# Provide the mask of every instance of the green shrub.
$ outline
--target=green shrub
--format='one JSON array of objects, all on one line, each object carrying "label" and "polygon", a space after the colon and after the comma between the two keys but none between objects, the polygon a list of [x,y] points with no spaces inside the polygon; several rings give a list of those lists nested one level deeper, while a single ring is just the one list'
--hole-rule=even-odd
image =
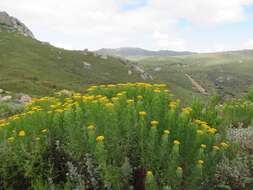
[{"label": "green shrub", "polygon": [[92,86],[85,96],[77,93],[70,97],[65,97],[59,93],[56,97],[46,97],[34,100],[31,104],[27,105],[25,112],[0,121],[0,183],[4,188],[41,189],[45,188],[74,189],[78,188],[95,189],[154,189],[191,190],[200,189],[203,184],[209,184],[212,180],[219,160],[224,156],[229,145],[218,136],[220,120],[217,116],[217,110],[214,105],[205,106],[196,100],[191,107],[180,108],[180,100],[173,100],[171,93],[167,90],[165,85],[139,83],[127,84]]},{"label": "green shrub", "polygon": [[224,106],[224,111],[223,109],[225,123],[232,126],[237,127],[241,126],[243,127],[247,127],[252,123],[253,117],[253,102],[252,102],[248,100],[241,99],[237,100],[233,100],[229,102],[227,102]]}]

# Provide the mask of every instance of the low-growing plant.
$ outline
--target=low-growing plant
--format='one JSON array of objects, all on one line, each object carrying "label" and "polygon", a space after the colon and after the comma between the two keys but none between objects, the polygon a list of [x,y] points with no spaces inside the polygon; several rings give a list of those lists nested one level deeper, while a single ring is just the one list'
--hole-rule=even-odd
[{"label": "low-growing plant", "polygon": [[13,115],[20,113],[24,110],[23,107],[23,105],[21,104],[10,102],[0,102],[0,118],[5,118],[10,116]]},{"label": "low-growing plant", "polygon": [[193,103],[192,107],[180,107],[180,100],[175,100],[169,90],[162,84],[129,83],[125,84],[92,86],[85,95],[75,93],[70,98],[59,93],[54,97],[47,97],[36,99],[26,106],[25,112],[0,121],[0,183],[4,189],[23,184],[23,189],[35,188],[46,189],[50,186],[61,189],[73,189],[77,188],[92,189],[155,189],[192,190],[201,189],[204,184],[208,184],[212,181],[217,165],[229,146],[218,134],[220,121],[215,106],[205,106],[198,102]]},{"label": "low-growing plant", "polygon": [[247,127],[252,124],[253,118],[253,102],[243,99],[237,99],[239,100],[234,100],[227,102],[224,106],[223,115],[225,122],[227,125],[231,125],[234,127]]}]

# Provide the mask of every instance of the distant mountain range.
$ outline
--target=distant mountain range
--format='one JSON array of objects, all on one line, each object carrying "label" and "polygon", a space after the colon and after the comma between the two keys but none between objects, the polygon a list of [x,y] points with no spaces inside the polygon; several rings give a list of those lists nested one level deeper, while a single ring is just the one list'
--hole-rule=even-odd
[{"label": "distant mountain range", "polygon": [[173,56],[184,55],[188,55],[195,54],[194,52],[186,51],[179,51],[165,50],[153,51],[140,48],[124,47],[120,48],[110,49],[104,48],[100,49],[95,52],[102,55],[108,55],[122,57],[126,57],[124,58],[135,56]]}]

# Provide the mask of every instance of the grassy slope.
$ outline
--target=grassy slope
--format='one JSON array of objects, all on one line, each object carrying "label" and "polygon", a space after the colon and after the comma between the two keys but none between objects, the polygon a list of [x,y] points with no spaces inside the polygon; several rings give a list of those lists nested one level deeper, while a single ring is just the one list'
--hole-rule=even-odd
[{"label": "grassy slope", "polygon": [[[0,88],[1,88],[15,92],[22,92],[31,94],[44,95],[63,88],[76,90],[80,90],[85,86],[92,84],[111,83],[131,81],[141,81],[140,76],[135,71],[130,77],[128,74],[129,66],[124,64],[120,60],[113,58],[103,59],[91,53],[87,55],[80,51],[69,51],[53,47],[53,46],[14,33],[0,32]],[[85,68],[83,64],[84,61],[91,64],[91,69]]]},{"label": "grassy slope", "polygon": [[[199,83],[207,89],[210,94],[220,93],[223,96],[235,96],[240,95],[246,91],[247,91],[250,86],[253,85],[253,51],[239,51],[237,52],[226,52],[222,53],[202,54],[197,54],[186,56],[179,56],[171,57],[167,56],[161,57],[140,57],[133,59],[136,61],[152,75],[156,78],[171,84],[173,87],[177,88],[181,87],[182,93],[191,94],[197,93],[192,87],[190,81],[186,78],[185,73],[189,74]],[[162,71],[156,71],[153,69],[160,67]]]}]

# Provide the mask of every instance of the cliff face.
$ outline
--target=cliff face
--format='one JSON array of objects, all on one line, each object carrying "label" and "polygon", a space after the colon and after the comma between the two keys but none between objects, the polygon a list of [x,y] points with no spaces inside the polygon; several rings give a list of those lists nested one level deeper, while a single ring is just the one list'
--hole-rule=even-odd
[{"label": "cliff face", "polygon": [[9,15],[5,12],[0,12],[0,31],[4,29],[10,31],[16,31],[25,36],[27,36],[33,38],[34,38],[34,36],[32,32],[21,22],[17,19]]}]

